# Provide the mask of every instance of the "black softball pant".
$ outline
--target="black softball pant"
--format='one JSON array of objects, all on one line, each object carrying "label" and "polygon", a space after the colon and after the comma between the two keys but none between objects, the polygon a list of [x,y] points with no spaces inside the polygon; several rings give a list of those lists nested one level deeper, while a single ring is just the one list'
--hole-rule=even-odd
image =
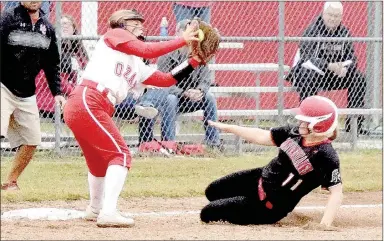
[{"label": "black softball pant", "polygon": [[280,212],[276,210],[267,208],[264,201],[261,201],[258,195],[258,182],[262,173],[262,168],[257,168],[233,173],[223,177],[211,183],[206,189],[205,194],[210,203],[203,208],[200,214],[201,220],[206,223],[210,222],[223,221],[241,225],[256,224],[272,224],[284,218],[287,214],[286,212]]}]

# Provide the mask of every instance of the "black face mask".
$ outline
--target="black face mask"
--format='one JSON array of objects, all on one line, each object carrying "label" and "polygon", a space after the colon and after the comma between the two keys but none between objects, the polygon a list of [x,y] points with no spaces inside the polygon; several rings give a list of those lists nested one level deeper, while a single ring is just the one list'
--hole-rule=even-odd
[{"label": "black face mask", "polygon": [[292,116],[290,116],[287,121],[287,124],[290,129],[291,129],[290,133],[293,135],[298,136],[302,136],[299,133],[300,125],[300,121],[298,120]]},{"label": "black face mask", "polygon": [[[139,40],[145,42],[146,40],[145,36],[143,35],[141,35],[136,38]],[[122,22],[119,26],[118,24],[118,27],[123,29],[127,30],[126,27],[127,26],[123,23]],[[132,32],[128,30],[130,32],[133,34]],[[145,30],[144,31],[145,33]]]},{"label": "black face mask", "polygon": [[138,39],[139,40],[145,42],[146,40],[144,36],[141,35],[137,37]]},{"label": "black face mask", "polygon": [[289,125],[289,126],[291,129],[290,134],[294,135],[295,136],[301,136],[299,132],[299,126],[293,126]]}]

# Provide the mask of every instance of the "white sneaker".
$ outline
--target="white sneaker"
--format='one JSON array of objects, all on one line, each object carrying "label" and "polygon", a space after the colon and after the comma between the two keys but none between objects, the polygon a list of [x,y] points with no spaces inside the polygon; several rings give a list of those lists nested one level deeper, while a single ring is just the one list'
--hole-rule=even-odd
[{"label": "white sneaker", "polygon": [[137,115],[150,119],[154,118],[158,113],[158,110],[156,108],[148,106],[135,105],[135,111]]},{"label": "white sneaker", "polygon": [[88,205],[85,212],[85,216],[83,218],[84,220],[89,221],[96,221],[98,216],[99,216],[100,210],[96,210],[94,209],[89,205]]},{"label": "white sneaker", "polygon": [[116,212],[110,214],[100,213],[97,219],[97,226],[100,227],[116,227],[120,228],[125,227],[130,227],[134,226],[134,220],[131,218],[126,217],[122,216],[119,212],[116,211]]}]

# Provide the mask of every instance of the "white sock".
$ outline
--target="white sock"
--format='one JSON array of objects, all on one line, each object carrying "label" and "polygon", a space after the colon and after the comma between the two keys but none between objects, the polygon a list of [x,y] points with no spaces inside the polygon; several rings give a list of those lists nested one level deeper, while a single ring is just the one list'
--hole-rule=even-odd
[{"label": "white sock", "polygon": [[105,178],[103,177],[97,177],[93,176],[89,171],[88,173],[88,180],[90,196],[90,205],[94,211],[99,211],[102,207],[104,192],[104,182]]},{"label": "white sock", "polygon": [[117,208],[117,204],[118,198],[121,192],[124,185],[128,170],[127,168],[120,165],[110,165],[107,170],[105,178],[105,190],[104,201],[102,209],[103,214],[104,213],[112,213],[116,212]]}]

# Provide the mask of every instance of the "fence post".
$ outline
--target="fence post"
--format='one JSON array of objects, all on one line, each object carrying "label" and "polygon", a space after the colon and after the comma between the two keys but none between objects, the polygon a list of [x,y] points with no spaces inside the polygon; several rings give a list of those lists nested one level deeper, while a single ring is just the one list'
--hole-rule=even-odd
[{"label": "fence post", "polygon": [[[82,1],[81,4],[81,31],[82,35],[87,36],[87,35],[92,36],[97,36],[98,34],[98,6],[99,2],[97,1]],[[84,40],[83,38],[83,43],[86,50],[89,56],[90,56],[94,49],[94,46],[97,41],[98,40]]]},{"label": "fence post", "polygon": [[[256,92],[254,96],[255,98],[256,104],[255,102],[256,106],[256,110],[260,110],[260,95],[262,95],[258,92]],[[260,72],[256,72],[255,75],[256,73],[256,79],[255,83],[256,87],[260,87],[260,82],[261,84],[260,77]],[[254,123],[254,126],[258,127],[260,123],[260,119],[261,119],[260,117],[256,116],[256,119]]]},{"label": "fence post", "polygon": [[57,1],[55,4],[55,24],[56,34],[58,46],[60,56],[61,58],[61,42],[62,38],[61,33],[61,25],[62,9],[62,5],[61,1]]},{"label": "fence post", "polygon": [[[243,150],[243,141],[241,137],[237,136],[235,136],[235,150],[237,153],[238,154],[242,154]],[[240,126],[244,125],[243,124],[243,122],[241,118],[238,119],[236,124]]]},{"label": "fence post", "polygon": [[[382,65],[382,61],[380,57],[382,54],[380,46],[383,43],[377,42],[367,42],[366,67],[367,90],[365,98],[367,103],[366,104],[366,108],[381,108],[380,100],[381,96],[380,90],[382,89],[381,82],[380,69]],[[382,28],[382,23],[381,2],[376,2],[368,1],[367,4],[367,19],[368,25],[367,32],[367,37],[381,37],[383,32],[380,32]],[[379,117],[375,116],[368,116],[367,119],[371,120],[374,127],[378,126],[380,123]]]},{"label": "fence post", "polygon": [[[380,108],[380,103],[381,95],[380,90],[384,89],[381,83],[381,78],[380,74],[382,67],[382,54],[381,49],[382,43],[374,42],[373,45],[373,67],[372,71],[373,91],[373,108]],[[382,24],[383,19],[382,18],[382,2],[373,2],[374,6],[373,31],[373,37],[381,37],[383,33],[382,32],[383,25]],[[375,126],[379,126],[379,119],[376,117],[373,118]]]},{"label": "fence post", "polygon": [[279,1],[279,9],[278,14],[279,20],[279,30],[278,35],[279,39],[278,54],[278,62],[279,66],[278,77],[278,121],[280,125],[283,125],[284,120],[283,115],[284,103],[284,46],[285,42],[284,38],[285,34],[285,2],[283,1]]},{"label": "fence post", "polygon": [[352,151],[356,150],[357,146],[358,139],[357,124],[357,116],[353,115],[350,116],[351,120],[351,133],[352,137],[351,144],[351,149]]},{"label": "fence post", "polygon": [[55,114],[54,118],[55,126],[55,153],[60,156],[61,154],[60,144],[61,142],[61,138],[60,133],[61,135],[61,124],[62,126],[61,119],[61,113],[60,106],[59,104],[55,104]]},{"label": "fence post", "polygon": [[[55,113],[54,117],[55,121],[54,120],[55,136],[55,145],[54,150],[57,155],[61,155],[60,146],[60,142],[61,136],[60,138],[61,130],[61,124],[62,126],[61,119],[61,113],[60,106],[55,104]],[[62,2],[58,1],[54,4],[56,4],[55,11],[56,25],[55,23],[56,30],[57,42],[59,53],[60,59],[60,63],[61,61],[61,44],[62,40],[61,31],[61,23],[60,25],[62,14]]]},{"label": "fence post", "polygon": [[[373,108],[374,104],[374,94],[373,96],[374,89],[373,68],[373,62],[372,64],[373,56],[373,48],[374,42],[367,42],[366,61],[366,71],[365,75],[367,83],[367,89],[365,97],[364,97],[366,101],[365,106],[367,108]],[[373,6],[373,2],[367,2],[367,37],[372,37],[374,36],[373,32],[374,26]],[[367,116],[366,120],[370,121],[366,123],[368,123],[374,118],[371,116]]]}]

